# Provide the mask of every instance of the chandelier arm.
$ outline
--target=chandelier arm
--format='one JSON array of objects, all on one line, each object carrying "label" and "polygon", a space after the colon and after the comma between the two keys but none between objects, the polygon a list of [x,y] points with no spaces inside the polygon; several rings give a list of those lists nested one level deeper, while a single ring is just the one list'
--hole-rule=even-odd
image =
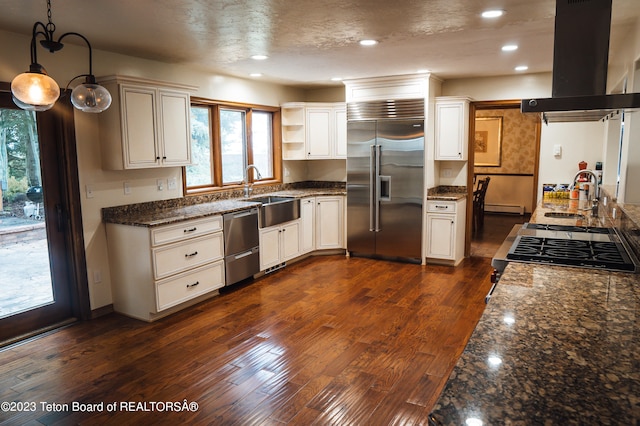
[{"label": "chandelier arm", "polygon": [[92,48],[90,43],[86,37],[76,32],[67,32],[60,36],[57,43],[61,43],[62,39],[67,36],[72,35],[74,35],[83,39],[86,43],[89,50],[89,75],[93,77],[92,66]]},{"label": "chandelier arm", "polygon": [[[38,21],[34,23],[32,32],[31,49],[31,63],[37,63],[37,57],[36,40],[38,35],[44,35],[45,39],[49,40],[49,36],[43,23]],[[38,31],[38,26],[42,27],[43,31]]]},{"label": "chandelier arm", "polygon": [[64,92],[68,91],[69,87],[73,81],[79,78],[84,77],[91,77],[91,75],[89,74],[81,74],[74,77],[70,80],[69,81],[67,85],[64,90],[66,91]]}]

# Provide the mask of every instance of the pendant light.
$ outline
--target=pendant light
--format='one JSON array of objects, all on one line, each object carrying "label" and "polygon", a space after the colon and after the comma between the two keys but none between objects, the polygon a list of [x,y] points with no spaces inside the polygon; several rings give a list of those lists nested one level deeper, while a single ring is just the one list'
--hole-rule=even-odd
[{"label": "pendant light", "polygon": [[45,37],[39,43],[52,53],[60,50],[65,46],[60,42],[66,37],[72,35],[82,38],[89,49],[89,73],[74,77],[69,84],[78,78],[85,77],[85,82],[74,88],[71,95],[71,103],[78,109],[85,112],[101,112],[109,108],[112,98],[108,90],[96,83],[95,77],[92,72],[92,49],[90,43],[83,35],[73,32],[68,32],[60,36],[56,42],[54,38],[55,26],[51,18],[51,1],[47,0],[47,9],[48,23],[36,22],[33,27],[31,45],[31,64],[28,71],[15,77],[11,83],[11,87],[14,103],[22,109],[36,111],[45,111],[53,107],[60,95],[60,89],[57,83],[47,73],[43,66],[38,63],[36,39],[40,36]]}]

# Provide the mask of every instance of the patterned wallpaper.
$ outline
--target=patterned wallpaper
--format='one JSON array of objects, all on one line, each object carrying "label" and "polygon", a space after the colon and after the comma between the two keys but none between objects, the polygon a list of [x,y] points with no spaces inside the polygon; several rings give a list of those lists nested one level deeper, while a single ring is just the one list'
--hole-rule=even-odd
[{"label": "patterned wallpaper", "polygon": [[473,167],[476,174],[492,173],[515,174],[533,174],[535,170],[536,140],[536,124],[538,117],[534,114],[522,114],[518,108],[509,108],[506,109],[476,110],[476,117],[503,117],[502,130],[501,157],[501,163],[500,167]]}]

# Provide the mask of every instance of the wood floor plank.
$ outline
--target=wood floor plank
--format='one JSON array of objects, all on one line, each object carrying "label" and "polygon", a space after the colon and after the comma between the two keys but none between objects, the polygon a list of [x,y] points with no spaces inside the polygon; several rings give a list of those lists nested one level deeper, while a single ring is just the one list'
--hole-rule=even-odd
[{"label": "wood floor plank", "polygon": [[[341,256],[320,256],[306,259],[252,282],[225,288],[219,296],[150,324],[113,314],[87,322],[81,322],[32,341],[0,351],[0,399],[4,401],[70,403],[123,403],[123,408],[108,412],[46,411],[39,406],[35,412],[0,412],[0,425],[60,425],[215,424],[236,425],[422,424],[484,309],[484,297],[490,286],[490,259],[476,258],[465,259],[460,266],[419,265]],[[128,410],[126,403],[140,404],[186,401],[199,404],[196,411]]]}]

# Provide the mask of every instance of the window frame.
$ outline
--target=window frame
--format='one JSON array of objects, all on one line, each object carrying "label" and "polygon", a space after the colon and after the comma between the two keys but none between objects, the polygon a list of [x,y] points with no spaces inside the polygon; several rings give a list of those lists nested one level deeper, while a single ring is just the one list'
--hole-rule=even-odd
[{"label": "window frame", "polygon": [[187,187],[186,166],[182,167],[183,191],[185,195],[196,195],[242,189],[244,182],[235,182],[223,185],[222,178],[222,165],[220,119],[220,109],[236,110],[245,112],[245,145],[247,165],[253,164],[252,133],[252,111],[266,112],[272,115],[272,163],[273,177],[265,178],[254,181],[253,177],[254,173],[248,173],[248,182],[256,186],[270,185],[282,183],[281,119],[281,107],[231,102],[225,102],[196,97],[191,97],[190,107],[205,107],[209,109],[209,127],[211,146],[210,154],[213,171],[213,183],[209,185],[202,185]]}]

